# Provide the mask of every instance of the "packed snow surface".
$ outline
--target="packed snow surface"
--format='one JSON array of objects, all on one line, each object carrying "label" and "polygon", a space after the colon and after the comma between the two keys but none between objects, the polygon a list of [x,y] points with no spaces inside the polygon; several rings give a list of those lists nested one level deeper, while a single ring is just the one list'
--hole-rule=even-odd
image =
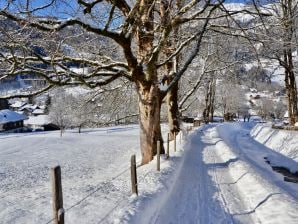
[{"label": "packed snow surface", "polygon": [[139,139],[139,128],[135,126],[118,127],[86,130],[81,134],[69,131],[60,139],[59,132],[31,134],[13,134],[0,136],[0,223],[51,223],[51,192],[49,174],[49,169],[55,165],[61,164],[64,205],[66,212],[66,223],[178,223],[288,223],[298,223],[298,189],[297,184],[284,181],[282,175],[273,171],[263,157],[274,157],[277,163],[281,162],[286,164],[297,163],[293,159],[259,143],[250,135],[253,124],[241,122],[205,125],[187,135],[177,137],[177,152],[173,152],[173,142],[171,142],[170,159],[161,158],[161,172],[156,171],[156,157],[151,163],[137,168],[139,196],[131,195],[129,166],[130,156],[136,153],[138,165],[140,160]]},{"label": "packed snow surface", "polygon": [[249,134],[252,125],[245,123],[233,123],[231,124],[209,125],[195,131],[188,137],[182,162],[178,167],[170,184],[165,184],[164,192],[151,200],[144,199],[143,207],[139,207],[140,212],[126,223],[224,223],[298,223],[298,191],[297,184],[284,182],[282,175],[275,173],[262,157],[276,153],[255,141]]}]

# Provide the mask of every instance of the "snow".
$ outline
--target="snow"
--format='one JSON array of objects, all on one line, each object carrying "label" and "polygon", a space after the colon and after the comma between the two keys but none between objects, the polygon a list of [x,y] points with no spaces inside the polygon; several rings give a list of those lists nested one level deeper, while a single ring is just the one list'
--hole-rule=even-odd
[{"label": "snow", "polygon": [[152,199],[141,195],[135,207],[128,208],[137,210],[136,215],[122,223],[237,223],[297,223],[298,219],[297,208],[298,190],[294,183],[285,183],[280,175],[274,172],[269,165],[265,163],[263,156],[273,152],[255,141],[248,135],[252,124],[246,123],[225,123],[218,125],[207,125],[191,134],[184,148],[184,154],[172,177],[167,179],[161,192],[156,193]]},{"label": "snow", "polygon": [[[247,6],[246,4],[238,3],[225,3],[224,5],[226,9],[232,12],[235,12],[243,10],[246,8],[247,8]],[[254,16],[250,15],[252,14],[244,13],[238,13],[232,17],[236,18],[235,19],[243,23],[246,23],[254,19]]]},{"label": "snow", "polygon": [[13,108],[20,108],[26,104],[26,102],[17,101],[15,102],[10,106]]},{"label": "snow", "polygon": [[[149,164],[137,168],[139,196],[131,195],[129,166],[130,156],[136,153],[138,165],[140,161],[139,138],[139,129],[137,125],[85,130],[80,134],[68,130],[61,139],[58,132],[53,132],[1,135],[0,140],[0,220],[4,223],[47,223],[51,218],[51,193],[49,175],[49,168],[60,163],[62,169],[62,180],[64,199],[64,207],[66,211],[66,223],[177,223],[288,223],[298,223],[298,191],[297,184],[284,181],[282,175],[272,170],[269,164],[265,162],[264,157],[275,158],[277,163],[282,162],[291,163],[292,159],[258,142],[251,133],[264,126],[238,122],[205,125],[193,131],[187,136],[177,135],[177,152],[173,152],[173,142],[171,142],[170,159],[161,158],[161,172],[156,171],[156,158]],[[167,127],[163,126],[164,133]]]},{"label": "snow", "polygon": [[11,122],[22,121],[28,119],[26,116],[15,112],[7,109],[3,110],[0,110],[0,124],[3,124]]},{"label": "snow", "polygon": [[30,110],[31,111],[35,110],[38,106],[37,105],[29,104],[24,104],[23,106],[19,108],[20,111],[26,109]]},{"label": "snow", "polygon": [[263,144],[269,148],[290,158],[296,161],[296,168],[298,172],[297,165],[298,167],[297,161],[298,163],[298,133],[297,131],[293,131],[281,130],[272,129],[270,125],[262,124],[257,124],[252,130],[250,134],[259,142]]},{"label": "snow", "polygon": [[44,114],[45,112],[45,110],[43,109],[36,109],[31,113],[36,115],[40,114]]},{"label": "snow", "polygon": [[65,91],[69,94],[71,94],[75,96],[83,95],[89,93],[90,93],[91,90],[88,88],[80,86],[76,86],[78,87],[73,87],[65,88]]},{"label": "snow", "polygon": [[36,116],[29,116],[29,119],[24,122],[25,125],[41,125],[39,126],[45,125],[50,123],[49,118],[49,116],[47,115],[40,115]]},{"label": "snow", "polygon": [[[49,132],[3,135],[0,136],[0,214],[0,219],[2,223],[10,224],[25,223],[47,223],[52,217],[51,194],[51,186],[49,176],[49,172],[50,168],[56,165],[61,165],[64,202],[64,207],[66,210],[66,219],[67,223],[97,223],[110,210],[117,204],[117,201],[125,199],[130,195],[130,187],[129,183],[130,173],[128,172],[130,157],[133,154],[137,154],[138,163],[140,159],[139,140],[139,130],[137,126],[130,126],[130,129],[126,131],[106,133],[108,129],[99,129],[85,130],[81,134],[68,131],[61,139],[58,132]],[[96,192],[79,204],[71,209],[70,208],[87,195],[96,190]],[[110,180],[125,170],[128,170],[119,178],[113,181]]]}]

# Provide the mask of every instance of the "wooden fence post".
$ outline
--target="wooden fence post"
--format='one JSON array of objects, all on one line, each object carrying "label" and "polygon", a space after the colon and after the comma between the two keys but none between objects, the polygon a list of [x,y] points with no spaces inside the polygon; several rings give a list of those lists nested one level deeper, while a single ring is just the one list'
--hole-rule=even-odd
[{"label": "wooden fence post", "polygon": [[61,174],[61,170],[60,166],[57,166],[51,169],[52,189],[53,205],[54,223],[57,224],[64,224],[64,217],[63,200],[62,189]]},{"label": "wooden fence post", "polygon": [[136,157],[137,156],[133,155],[131,157],[131,179],[132,189],[132,193],[138,195],[137,177],[136,164]]},{"label": "wooden fence post", "polygon": [[168,160],[169,156],[169,143],[170,139],[169,141],[170,133],[167,133],[167,148],[166,157]]},{"label": "wooden fence post", "polygon": [[174,152],[176,152],[176,132],[174,132]]},{"label": "wooden fence post", "polygon": [[182,144],[183,130],[180,130],[180,146]]},{"label": "wooden fence post", "polygon": [[160,171],[160,142],[158,139],[157,144],[157,171]]}]

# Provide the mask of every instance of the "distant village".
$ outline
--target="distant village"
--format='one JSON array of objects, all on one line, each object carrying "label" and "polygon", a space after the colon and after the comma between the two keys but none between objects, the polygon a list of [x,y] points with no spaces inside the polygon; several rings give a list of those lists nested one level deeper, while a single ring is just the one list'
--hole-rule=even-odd
[{"label": "distant village", "polygon": [[[9,132],[16,133],[21,132],[44,131],[60,130],[60,128],[49,119],[50,96],[46,94],[32,99],[9,99],[11,100],[0,99],[0,132]],[[265,90],[263,92],[253,88],[249,88],[246,93],[244,101],[247,108],[248,120],[260,122],[270,119],[279,118],[282,122],[287,122],[288,116],[285,105],[287,99],[284,92],[278,91],[274,91],[270,92]],[[193,123],[196,120],[202,120],[202,118],[191,116],[183,116],[181,121]],[[224,121],[224,117],[219,111],[215,111],[213,122],[220,122]],[[278,105],[279,102],[282,106],[280,109],[273,107],[274,104]],[[264,104],[263,100],[267,100],[269,105]],[[268,113],[273,116],[267,117]],[[239,120],[239,114],[237,116]],[[229,119],[225,119],[225,120],[229,121]]]},{"label": "distant village", "polygon": [[27,99],[14,99],[12,100],[0,99],[0,132],[9,132],[16,133],[23,132],[42,131],[59,130],[59,127],[51,123],[48,116],[48,105],[45,99],[40,99],[36,102],[31,101]]}]

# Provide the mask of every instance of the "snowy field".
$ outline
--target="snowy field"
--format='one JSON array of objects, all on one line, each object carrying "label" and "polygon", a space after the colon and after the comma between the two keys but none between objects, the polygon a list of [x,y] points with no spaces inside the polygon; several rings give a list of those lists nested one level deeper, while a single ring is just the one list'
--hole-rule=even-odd
[{"label": "snowy field", "polygon": [[253,125],[246,123],[225,123],[207,125],[195,130],[180,143],[180,135],[177,142],[178,146],[176,154],[171,150],[170,160],[161,159],[161,172],[157,172],[155,159],[150,164],[138,168],[139,197],[131,195],[129,166],[130,156],[136,153],[138,162],[140,161],[139,138],[139,126],[86,130],[81,134],[69,131],[60,139],[59,132],[43,133],[0,135],[0,223],[51,223],[52,213],[49,168],[57,164],[61,165],[64,205],[66,212],[66,223],[145,223],[179,224],[184,223],[288,223],[298,223],[298,189],[297,184],[284,181],[282,175],[273,171],[269,165],[264,161],[264,157],[272,158],[277,163],[289,164],[294,170],[297,163],[291,158],[267,147],[255,140],[254,132],[261,127],[257,126],[252,131]]},{"label": "snowy field", "polygon": [[[124,128],[117,128],[89,130],[81,134],[68,132],[60,139],[59,132],[52,132],[4,135],[0,136],[0,223],[46,223],[52,218],[51,201],[51,188],[49,176],[49,169],[56,165],[61,165],[64,202],[64,207],[67,211],[66,216],[67,223],[98,223],[117,202],[130,195],[129,172],[124,173],[121,177],[111,182],[111,179],[129,168],[130,156],[135,153],[140,160],[139,139],[139,130],[137,125]],[[87,199],[76,205],[82,198],[95,191]]]}]

